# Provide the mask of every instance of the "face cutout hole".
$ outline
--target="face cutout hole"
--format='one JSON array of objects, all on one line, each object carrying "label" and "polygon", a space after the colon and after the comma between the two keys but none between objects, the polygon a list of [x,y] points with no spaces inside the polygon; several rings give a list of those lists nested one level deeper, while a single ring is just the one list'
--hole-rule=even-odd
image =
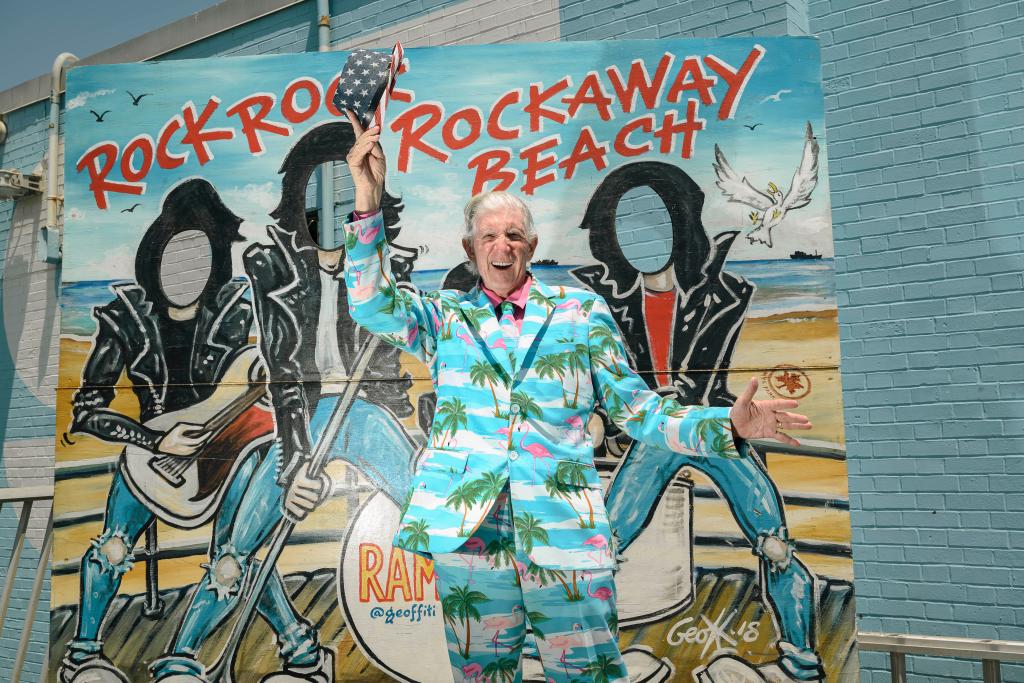
[{"label": "face cutout hole", "polygon": [[[317,167],[310,176],[305,193],[305,209],[306,227],[312,241],[322,249],[332,250],[340,246],[345,242],[341,227],[348,219],[348,215],[354,208],[354,185],[347,165],[342,161],[337,161],[330,165]],[[325,169],[333,169],[335,202],[333,226],[323,226],[323,217],[320,209],[320,186],[322,174]]]},{"label": "face cutout hole", "polygon": [[334,244],[339,245],[344,244],[344,235],[341,226],[348,221],[349,214],[355,209],[355,189],[349,167],[344,161],[338,161],[333,164],[335,172],[335,195],[336,199],[335,214],[336,231]]},{"label": "face cutout hole", "polygon": [[208,237],[200,230],[187,230],[175,234],[165,247],[160,260],[160,285],[167,300],[175,307],[186,307],[196,302],[206,286],[212,273],[212,249]]},{"label": "face cutout hole", "polygon": [[669,264],[673,246],[671,217],[660,196],[652,188],[644,186],[631,189],[622,196],[616,210],[616,236],[622,253],[632,266],[643,273],[650,274],[662,271]]},{"label": "face cutout hole", "polygon": [[305,189],[304,204],[305,225],[310,237],[314,244],[324,246],[320,239],[321,231],[321,220],[319,208],[320,184],[320,178],[322,171],[322,167],[317,167],[311,173]]}]

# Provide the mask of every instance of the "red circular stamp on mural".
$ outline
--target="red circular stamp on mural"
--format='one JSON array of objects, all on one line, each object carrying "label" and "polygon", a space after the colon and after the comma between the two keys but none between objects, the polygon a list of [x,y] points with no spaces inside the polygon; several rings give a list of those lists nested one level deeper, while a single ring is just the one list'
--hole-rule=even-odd
[{"label": "red circular stamp on mural", "polygon": [[811,380],[807,373],[795,366],[787,365],[781,365],[762,373],[762,379],[765,389],[775,398],[800,399],[808,395],[811,390]]}]

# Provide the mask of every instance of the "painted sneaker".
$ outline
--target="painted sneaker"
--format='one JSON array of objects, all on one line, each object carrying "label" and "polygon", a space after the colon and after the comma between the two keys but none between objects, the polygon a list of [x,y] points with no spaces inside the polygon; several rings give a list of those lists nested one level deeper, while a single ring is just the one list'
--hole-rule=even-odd
[{"label": "painted sneaker", "polygon": [[675,672],[675,667],[668,658],[657,658],[650,647],[641,645],[635,645],[622,650],[621,654],[623,663],[629,675],[629,683],[663,683],[671,678]]},{"label": "painted sneaker", "polygon": [[696,683],[804,683],[824,680],[819,666],[802,672],[800,677],[792,675],[776,661],[754,667],[743,659],[732,655],[725,655],[715,659],[707,665],[694,671],[693,676]]},{"label": "painted sneaker", "polygon": [[723,655],[713,660],[703,667],[694,670],[693,677],[696,683],[766,683],[767,679],[757,669],[744,660],[732,655]]},{"label": "painted sneaker", "polygon": [[97,653],[77,662],[72,660],[67,653],[62,660],[58,672],[59,683],[129,683],[127,676],[107,658],[101,654]]},{"label": "painted sneaker", "polygon": [[333,654],[324,647],[318,647],[318,657],[316,662],[307,666],[297,666],[286,664],[282,671],[268,674],[261,679],[261,683],[334,683],[334,667]]},{"label": "painted sneaker", "polygon": [[768,683],[795,683],[818,682],[824,680],[823,672],[819,666],[801,670],[799,675],[793,675],[777,661],[758,666],[759,671]]},{"label": "painted sneaker", "polygon": [[205,668],[202,664],[193,658],[182,655],[170,655],[156,660],[149,665],[153,676],[153,683],[209,683]]}]

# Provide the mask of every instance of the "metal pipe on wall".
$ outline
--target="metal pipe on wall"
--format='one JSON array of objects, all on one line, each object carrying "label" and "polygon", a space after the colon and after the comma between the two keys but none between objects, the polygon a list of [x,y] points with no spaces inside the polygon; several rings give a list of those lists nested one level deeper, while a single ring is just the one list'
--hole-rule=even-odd
[{"label": "metal pipe on wall", "polygon": [[[318,242],[322,248],[329,249],[338,246],[335,234],[334,173],[334,162],[326,162],[320,166],[320,214]],[[318,25],[318,51],[323,52],[330,51],[330,0],[317,0],[316,5]],[[330,97],[329,93],[325,96]]]},{"label": "metal pipe on wall", "polygon": [[78,61],[77,55],[64,51],[56,57],[51,70],[51,79],[47,163],[47,219],[38,245],[41,260],[50,263],[59,262],[61,253],[61,232],[57,223],[58,203],[62,199],[58,193],[59,120],[60,114],[60,86],[62,74],[69,66]]}]

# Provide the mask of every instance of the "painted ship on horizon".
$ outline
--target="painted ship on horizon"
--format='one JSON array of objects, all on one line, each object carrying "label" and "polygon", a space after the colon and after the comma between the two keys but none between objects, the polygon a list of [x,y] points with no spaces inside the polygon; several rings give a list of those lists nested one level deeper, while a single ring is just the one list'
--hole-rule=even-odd
[{"label": "painted ship on horizon", "polygon": [[798,250],[790,254],[790,259],[799,260],[813,260],[822,259],[822,255],[816,250],[813,254],[811,254]]}]

